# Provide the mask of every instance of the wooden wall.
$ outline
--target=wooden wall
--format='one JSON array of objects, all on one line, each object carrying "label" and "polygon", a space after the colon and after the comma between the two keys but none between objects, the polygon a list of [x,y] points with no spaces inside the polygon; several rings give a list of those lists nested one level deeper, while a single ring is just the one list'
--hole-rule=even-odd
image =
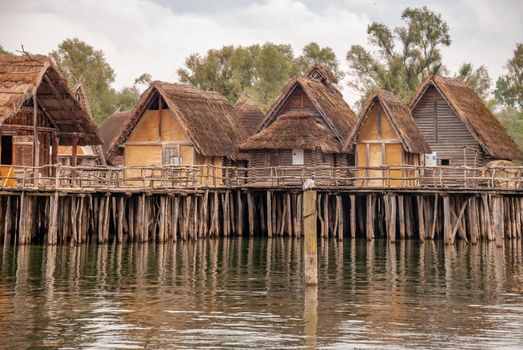
[{"label": "wooden wall", "polygon": [[[481,166],[490,160],[460,118],[436,89],[431,85],[421,98],[412,112],[414,118],[418,127],[433,151],[437,153],[438,162],[442,159],[450,159],[453,166]],[[465,157],[464,146],[468,148]]]},{"label": "wooden wall", "polygon": [[316,110],[316,109],[301,87],[298,86],[287,100],[283,105],[278,113],[278,115],[284,114],[290,111],[297,110],[305,109],[312,110]]},{"label": "wooden wall", "polygon": [[[156,165],[158,166],[163,164],[163,150],[167,147],[178,147],[178,151],[183,165],[211,165],[217,167],[222,167],[222,157],[208,157],[198,154],[182,126],[174,114],[169,109],[155,110],[151,109],[146,111],[132,132],[125,144],[124,161],[124,166],[141,166]],[[205,183],[211,184],[214,180],[209,176],[212,169],[204,170],[205,174],[194,174]],[[125,176],[138,176],[139,170],[128,169]]]},{"label": "wooden wall", "polygon": [[[387,115],[380,104],[375,104],[368,112],[368,116],[361,129],[356,142],[356,152],[357,166],[362,167],[378,167],[390,165],[415,165],[419,164],[419,155],[416,157],[411,156],[407,157],[404,149]],[[366,170],[359,170],[359,177],[374,178],[370,180],[359,180],[359,186],[400,186],[405,182],[399,178],[405,175],[403,171],[398,170],[364,169]],[[398,178],[398,180],[386,180],[382,178]]]},{"label": "wooden wall", "polygon": [[[34,138],[33,123],[33,113],[32,100],[22,107],[20,112],[6,120],[2,125],[0,129],[1,135],[12,136],[13,147],[12,148],[12,164],[23,166],[34,166],[34,157],[33,142]],[[39,166],[49,165],[51,162],[51,146],[53,134],[53,128],[49,120],[40,110],[37,115],[37,126],[45,128],[45,131],[40,130],[38,133],[39,143]],[[41,175],[48,175],[48,169],[44,169]]]}]

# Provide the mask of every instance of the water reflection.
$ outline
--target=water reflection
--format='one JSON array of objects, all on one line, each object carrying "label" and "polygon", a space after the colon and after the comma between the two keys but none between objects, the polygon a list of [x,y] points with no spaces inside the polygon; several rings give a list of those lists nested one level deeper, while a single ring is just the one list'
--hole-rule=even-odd
[{"label": "water reflection", "polygon": [[470,348],[523,347],[523,257],[521,241],[510,241],[500,249],[493,244],[445,246],[435,241],[417,242],[404,240],[393,244],[383,241],[321,240],[319,250],[319,286],[303,288],[303,241],[295,239],[256,239],[238,238],[154,245],[141,244],[67,247],[20,246],[17,250],[5,245],[0,251],[0,346],[17,348],[42,347],[182,348],[247,346],[288,348],[345,347],[367,348],[378,347]]}]

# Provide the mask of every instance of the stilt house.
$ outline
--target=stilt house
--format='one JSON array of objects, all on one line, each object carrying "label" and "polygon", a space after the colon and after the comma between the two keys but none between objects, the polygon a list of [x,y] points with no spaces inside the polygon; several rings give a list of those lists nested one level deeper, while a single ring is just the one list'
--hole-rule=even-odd
[{"label": "stilt house", "polygon": [[96,145],[102,142],[95,124],[67,86],[67,81],[49,57],[38,55],[24,56],[0,55],[0,114],[1,154],[2,174],[15,173],[21,169],[13,166],[28,166],[41,167],[39,171],[35,171],[34,175],[48,176],[50,167],[44,166],[58,163],[58,145],[71,146],[75,153],[78,146]]},{"label": "stilt house", "polygon": [[523,160],[523,154],[501,124],[492,114],[489,109],[475,92],[464,83],[458,80],[439,76],[431,76],[420,87],[412,100],[410,106],[414,120],[433,152],[432,158],[437,161],[432,165],[447,166],[459,166],[480,167],[493,160]]},{"label": "stilt house", "polygon": [[240,151],[248,153],[249,161],[249,168],[265,168],[258,176],[262,175],[271,170],[266,168],[297,166],[314,167],[323,166],[328,167],[347,166],[353,163],[352,155],[343,151],[343,145],[356,121],[356,116],[343,98],[341,92],[337,89],[335,77],[329,70],[322,66],[315,66],[304,76],[296,76],[284,87],[282,93],[270,109],[265,120],[259,128],[257,133],[248,138],[240,147]]},{"label": "stilt house", "polygon": [[[143,93],[138,104],[129,118],[111,144],[107,153],[109,159],[116,155],[119,147],[124,147],[124,166],[150,166],[171,165],[198,166],[195,182],[213,182],[219,179],[224,159],[236,152],[238,144],[245,137],[243,129],[237,124],[237,117],[233,107],[223,96],[215,92],[202,91],[188,85],[156,81]],[[135,174],[130,171],[127,175]]]},{"label": "stilt house", "polygon": [[[59,162],[65,165],[88,165],[95,166],[106,165],[106,162],[102,146],[100,145],[87,145],[78,147],[77,154],[73,157],[72,146],[60,146],[58,154]],[[71,90],[73,94],[87,113],[92,120],[93,118],[90,103],[82,84],[79,83]]]},{"label": "stilt house", "polygon": [[[124,128],[132,115],[132,111],[116,111],[108,118],[100,129],[101,136],[104,143],[103,146],[103,150],[107,164],[114,166],[124,166],[124,151],[123,145],[113,144],[118,136],[122,133],[122,128]],[[108,151],[112,148],[112,152]]]},{"label": "stilt house", "polygon": [[345,145],[345,150],[355,149],[356,165],[361,168],[357,176],[363,180],[358,180],[360,186],[391,186],[414,185],[413,181],[407,178],[419,176],[419,171],[407,169],[409,165],[418,166],[424,164],[424,155],[430,152],[430,148],[416,125],[408,107],[393,95],[382,90],[370,96],[364,104],[357,121]]}]

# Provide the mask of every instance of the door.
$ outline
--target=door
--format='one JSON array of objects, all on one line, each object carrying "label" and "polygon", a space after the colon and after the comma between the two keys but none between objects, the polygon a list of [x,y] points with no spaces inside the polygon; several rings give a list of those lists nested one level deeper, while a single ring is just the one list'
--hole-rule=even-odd
[{"label": "door", "polygon": [[[372,144],[367,144],[367,149],[368,153],[367,158],[368,162],[367,166],[370,168],[377,167],[382,167],[383,163],[383,151],[382,144],[370,143]],[[377,169],[368,169],[368,186],[374,187],[382,186],[384,185],[383,174],[383,170]]]},{"label": "door", "polygon": [[14,176],[14,170],[12,166],[13,162],[13,140],[12,136],[1,136],[1,147],[0,164],[1,162],[0,170],[0,174],[2,178],[2,187],[13,187],[15,184],[15,179],[11,179],[8,177]]}]

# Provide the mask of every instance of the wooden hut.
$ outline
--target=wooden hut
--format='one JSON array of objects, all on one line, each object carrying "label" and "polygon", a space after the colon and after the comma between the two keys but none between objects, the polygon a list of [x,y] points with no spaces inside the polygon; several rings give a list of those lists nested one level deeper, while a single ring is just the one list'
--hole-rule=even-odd
[{"label": "wooden hut", "polygon": [[249,136],[253,135],[258,129],[265,118],[265,114],[260,110],[256,104],[253,99],[246,95],[242,95],[235,105],[234,108],[238,117],[238,121],[241,127],[243,127],[247,134]]},{"label": "wooden hut", "polygon": [[[410,109],[392,94],[384,91],[380,91],[370,96],[364,104],[356,124],[347,140],[345,147],[347,151],[355,148],[356,165],[362,168],[358,174],[363,180],[358,181],[361,186],[392,186],[413,185],[412,181],[404,178],[416,175],[416,171],[398,169],[398,166],[403,167],[408,165],[417,166],[424,164],[424,154],[430,153],[430,148],[413,120]],[[400,178],[396,180],[392,178]]]},{"label": "wooden hut", "polygon": [[460,80],[438,76],[431,76],[421,85],[410,104],[411,111],[417,125],[433,152],[433,158],[438,160],[434,165],[451,166],[462,166],[477,167],[482,166],[492,160],[523,160],[523,154],[498,120],[494,117],[489,109],[475,92]]},{"label": "wooden hut", "polygon": [[219,93],[199,90],[189,85],[155,81],[142,95],[131,116],[111,143],[107,152],[109,160],[116,154],[119,147],[124,146],[124,166],[133,166],[176,165],[198,166],[197,181],[202,182],[215,181],[215,176],[219,177],[224,158],[236,152],[239,142],[245,137],[243,129],[237,124],[237,117],[232,105]]},{"label": "wooden hut", "polygon": [[[124,151],[123,145],[113,144],[117,137],[122,133],[122,130],[125,126],[132,115],[132,111],[116,111],[107,119],[100,129],[103,142],[103,150],[107,164],[114,166],[123,166],[124,162]],[[112,152],[108,153],[112,145],[113,145]]]},{"label": "wooden hut", "polygon": [[[59,146],[58,151],[58,159],[61,164],[66,165],[70,165],[74,164],[87,166],[88,165],[95,166],[106,165],[106,162],[103,150],[102,145],[86,145],[78,147],[76,155],[73,155],[73,150],[71,146]],[[93,118],[92,113],[88,97],[82,84],[80,82],[71,90],[73,94],[87,113],[92,120]],[[75,156],[76,160],[72,158]]]},{"label": "wooden hut", "polygon": [[[12,165],[40,167],[58,163],[58,145],[72,146],[75,153],[78,146],[101,144],[101,139],[95,124],[67,86],[67,81],[49,57],[38,55],[24,56],[0,55],[0,113],[1,151],[2,174],[11,173],[17,169],[12,169]],[[39,175],[49,175],[49,168],[40,168]]]},{"label": "wooden hut", "polygon": [[355,115],[332,80],[335,76],[323,66],[315,66],[309,70],[305,76],[296,76],[284,87],[282,93],[274,103],[267,114],[266,118],[259,128],[257,133],[249,138],[240,146],[240,150],[249,154],[249,168],[258,168],[292,166],[306,166],[310,167],[321,166],[345,166],[353,164],[353,156],[342,151],[343,145],[356,121]]}]

